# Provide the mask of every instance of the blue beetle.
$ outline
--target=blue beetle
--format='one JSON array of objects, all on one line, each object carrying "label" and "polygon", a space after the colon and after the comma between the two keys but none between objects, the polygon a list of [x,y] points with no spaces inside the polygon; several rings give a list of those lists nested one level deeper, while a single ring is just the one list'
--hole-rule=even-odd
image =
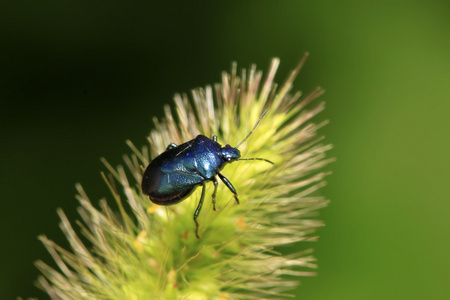
[{"label": "blue beetle", "polygon": [[216,135],[211,139],[203,135],[199,135],[194,139],[180,145],[172,143],[167,147],[166,151],[162,153],[150,162],[143,175],[141,187],[144,194],[149,196],[150,200],[154,203],[160,205],[171,205],[179,203],[188,197],[193,193],[197,186],[202,186],[202,194],[193,217],[196,226],[195,235],[200,238],[198,233],[199,225],[197,218],[201,210],[205,194],[205,182],[212,181],[214,185],[214,190],[212,196],[213,209],[216,210],[215,203],[216,194],[218,183],[216,174],[234,195],[236,203],[239,204],[239,199],[236,190],[228,179],[219,172],[229,163],[239,160],[261,160],[274,164],[270,161],[262,158],[255,158],[241,159],[238,148],[252,133],[267,112],[267,109],[261,116],[245,139],[240,142],[235,148],[229,145],[222,147],[217,141]]}]

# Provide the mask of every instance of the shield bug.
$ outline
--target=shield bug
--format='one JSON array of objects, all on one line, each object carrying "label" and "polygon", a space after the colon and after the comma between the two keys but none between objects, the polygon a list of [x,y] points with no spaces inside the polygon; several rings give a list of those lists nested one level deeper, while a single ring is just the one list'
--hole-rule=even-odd
[{"label": "shield bug", "polygon": [[144,194],[149,196],[150,200],[154,203],[160,205],[171,205],[179,203],[190,196],[198,186],[202,186],[202,193],[197,207],[194,213],[193,218],[196,225],[195,233],[198,239],[200,237],[198,233],[199,225],[197,218],[201,210],[205,195],[205,186],[206,182],[212,181],[214,185],[214,190],[212,196],[213,209],[215,210],[216,194],[218,183],[217,176],[234,195],[236,203],[239,204],[239,199],[236,190],[228,179],[219,172],[229,163],[239,160],[261,160],[274,164],[270,161],[262,158],[240,158],[239,146],[248,139],[268,110],[266,110],[261,116],[247,136],[235,147],[228,145],[222,147],[217,141],[216,135],[210,139],[203,135],[199,135],[195,138],[180,145],[171,143],[165,151],[151,161],[144,172],[141,187]]}]

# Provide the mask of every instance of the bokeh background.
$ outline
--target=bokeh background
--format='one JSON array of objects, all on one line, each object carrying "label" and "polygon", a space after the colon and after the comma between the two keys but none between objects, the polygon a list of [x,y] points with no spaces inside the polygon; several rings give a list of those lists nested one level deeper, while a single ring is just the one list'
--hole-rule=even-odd
[{"label": "bokeh background", "polygon": [[450,5],[448,1],[228,1],[206,2],[182,1],[137,3],[133,1],[41,1],[5,0],[0,3],[0,130],[1,136],[0,299],[13,299],[17,296],[48,298],[32,284],[39,273],[32,263],[38,259],[52,261],[36,237],[44,233],[62,245],[68,246],[57,225],[56,208],[62,207],[72,220],[77,219],[74,183],[81,182],[93,201],[109,194],[99,174],[103,168],[98,158],[105,157],[114,165],[121,163],[121,154],[129,152],[124,141],[130,139],[137,145],[143,145],[152,126],[151,117],[161,115],[165,104],[170,104],[173,94],[220,81],[221,70],[229,70],[232,61],[237,61],[241,68],[254,63],[266,71],[273,56],[281,57],[281,64],[276,80],[281,83],[306,50],[312,55],[296,81],[296,88],[308,92],[318,85],[326,89],[327,110],[317,119],[330,119],[331,123],[322,131],[336,147],[330,154],[339,159],[329,167],[334,173],[323,193],[333,201],[320,215],[328,225],[320,230],[320,241],[313,244],[319,265],[318,277],[304,279],[295,293],[299,299],[450,299],[450,199],[449,195],[450,145],[449,137],[450,89]]}]

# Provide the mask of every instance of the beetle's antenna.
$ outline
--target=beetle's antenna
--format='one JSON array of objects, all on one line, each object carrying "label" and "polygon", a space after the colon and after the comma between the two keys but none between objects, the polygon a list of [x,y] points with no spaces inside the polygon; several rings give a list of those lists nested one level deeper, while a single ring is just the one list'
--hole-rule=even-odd
[{"label": "beetle's antenna", "polygon": [[240,158],[237,160],[241,161],[239,160],[259,160],[267,162],[273,165],[275,164],[271,161],[263,158],[248,158],[244,159]]},{"label": "beetle's antenna", "polygon": [[236,147],[236,149],[239,148],[240,145],[246,141],[253,132],[260,122],[263,117],[267,114],[268,110],[268,109],[263,112],[263,113],[257,121],[253,128],[249,133]]}]

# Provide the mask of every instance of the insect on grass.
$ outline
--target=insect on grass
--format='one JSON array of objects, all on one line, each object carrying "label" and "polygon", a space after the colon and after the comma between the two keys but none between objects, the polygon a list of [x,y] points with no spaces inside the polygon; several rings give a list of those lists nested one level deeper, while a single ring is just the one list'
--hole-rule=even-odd
[{"label": "insect on grass", "polygon": [[236,202],[239,205],[239,200],[237,192],[230,181],[219,172],[228,164],[240,160],[259,160],[268,162],[272,164],[274,163],[264,158],[251,158],[243,159],[238,149],[240,145],[246,141],[256,128],[261,120],[266,114],[268,110],[265,110],[247,136],[234,148],[228,144],[223,147],[217,141],[216,135],[210,139],[203,135],[199,135],[195,138],[180,145],[170,143],[166,150],[150,162],[144,173],[141,185],[142,192],[149,197],[152,202],[159,205],[174,205],[188,198],[195,190],[198,186],[202,186],[202,193],[197,207],[194,212],[193,218],[196,225],[195,233],[198,239],[200,237],[198,232],[199,226],[197,218],[201,210],[205,196],[205,184],[211,180],[214,185],[214,190],[212,196],[213,209],[216,210],[216,195],[218,183],[217,176],[233,194]]}]

